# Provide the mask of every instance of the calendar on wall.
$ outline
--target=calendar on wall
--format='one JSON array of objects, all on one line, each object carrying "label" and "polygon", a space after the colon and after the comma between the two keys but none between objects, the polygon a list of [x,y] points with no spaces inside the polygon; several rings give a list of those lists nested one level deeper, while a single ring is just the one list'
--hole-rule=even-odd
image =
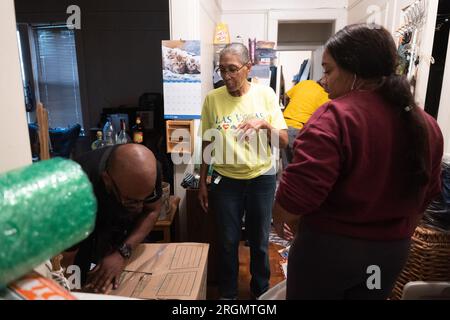
[{"label": "calendar on wall", "polygon": [[202,106],[201,95],[201,83],[164,83],[164,105],[165,119],[200,119]]},{"label": "calendar on wall", "polygon": [[162,41],[163,82],[164,98],[164,115],[165,119],[200,119],[202,105],[201,90],[200,46],[200,41],[196,40],[186,41]]}]

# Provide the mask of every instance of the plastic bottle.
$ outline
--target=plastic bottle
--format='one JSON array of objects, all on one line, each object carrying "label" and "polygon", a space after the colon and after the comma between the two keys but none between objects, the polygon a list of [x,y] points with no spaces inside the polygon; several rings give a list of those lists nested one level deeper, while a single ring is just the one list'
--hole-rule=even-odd
[{"label": "plastic bottle", "polygon": [[103,135],[105,142],[107,146],[114,145],[116,142],[116,134],[113,126],[111,118],[108,118],[106,123],[103,129]]},{"label": "plastic bottle", "polygon": [[121,119],[121,129],[118,135],[116,143],[119,144],[125,144],[131,142],[131,140],[129,136],[126,132],[126,127],[125,120]]}]

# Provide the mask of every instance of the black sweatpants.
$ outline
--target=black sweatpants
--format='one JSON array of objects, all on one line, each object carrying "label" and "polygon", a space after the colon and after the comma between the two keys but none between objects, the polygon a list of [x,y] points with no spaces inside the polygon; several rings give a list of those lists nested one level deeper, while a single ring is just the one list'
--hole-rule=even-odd
[{"label": "black sweatpants", "polygon": [[287,285],[287,299],[330,299],[334,300],[347,299],[357,300],[362,299],[385,299],[389,297],[397,279],[405,264],[408,256],[411,239],[395,241],[371,241],[318,232],[301,224],[296,237],[291,247],[289,255]]}]

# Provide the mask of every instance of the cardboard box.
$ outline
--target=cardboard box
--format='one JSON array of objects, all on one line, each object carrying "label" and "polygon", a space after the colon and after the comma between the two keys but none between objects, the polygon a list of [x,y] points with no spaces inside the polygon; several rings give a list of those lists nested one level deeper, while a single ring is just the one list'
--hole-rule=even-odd
[{"label": "cardboard box", "polygon": [[146,299],[205,300],[206,296],[208,244],[192,243],[169,243],[167,244],[144,244],[139,246],[135,251],[129,263],[122,274],[119,284],[119,288],[109,294],[127,297]]},{"label": "cardboard box", "polygon": [[5,299],[18,300],[78,300],[72,294],[61,287],[52,280],[44,277],[36,272],[31,272],[31,273],[14,282],[9,285],[3,294]]}]

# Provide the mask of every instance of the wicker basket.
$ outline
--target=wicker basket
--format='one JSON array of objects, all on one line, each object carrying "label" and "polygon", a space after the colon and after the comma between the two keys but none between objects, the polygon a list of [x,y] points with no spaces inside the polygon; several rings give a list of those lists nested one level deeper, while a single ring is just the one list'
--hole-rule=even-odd
[{"label": "wicker basket", "polygon": [[391,297],[393,299],[401,299],[404,285],[411,281],[450,281],[450,233],[445,233],[422,225],[417,227],[413,236],[408,260],[405,267],[397,280],[396,284]]}]

